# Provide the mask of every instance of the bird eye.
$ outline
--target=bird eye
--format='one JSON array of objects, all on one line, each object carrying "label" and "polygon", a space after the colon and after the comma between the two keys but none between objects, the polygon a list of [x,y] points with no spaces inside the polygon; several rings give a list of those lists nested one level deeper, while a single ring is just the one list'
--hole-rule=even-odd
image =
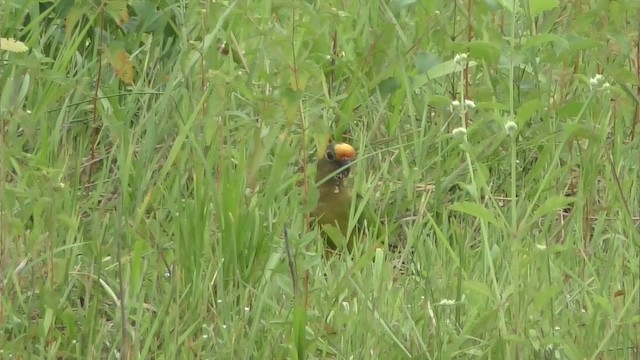
[{"label": "bird eye", "polygon": [[327,151],[325,155],[326,159],[330,161],[336,160],[335,159],[335,157],[333,152],[331,151]]}]

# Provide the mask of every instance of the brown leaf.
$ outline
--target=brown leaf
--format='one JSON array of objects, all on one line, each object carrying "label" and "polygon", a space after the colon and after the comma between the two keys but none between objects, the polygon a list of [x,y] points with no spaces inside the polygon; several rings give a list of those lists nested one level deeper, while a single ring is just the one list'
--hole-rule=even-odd
[{"label": "brown leaf", "polygon": [[117,77],[123,82],[128,85],[133,85],[135,72],[133,63],[130,61],[129,56],[124,50],[116,50],[111,58],[111,64],[113,67]]}]

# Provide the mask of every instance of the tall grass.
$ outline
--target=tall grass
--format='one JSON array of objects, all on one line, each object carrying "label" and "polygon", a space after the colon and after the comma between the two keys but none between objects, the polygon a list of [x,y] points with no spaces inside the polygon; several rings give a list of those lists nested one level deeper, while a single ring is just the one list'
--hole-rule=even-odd
[{"label": "tall grass", "polygon": [[[257,358],[416,359],[640,359],[640,184],[638,16],[640,5],[634,3],[574,1],[215,1],[211,2],[77,1],[43,2],[6,0],[0,7],[0,135],[0,358],[252,359]],[[400,245],[397,251],[371,250],[365,237],[355,255],[325,256],[320,234],[307,220],[316,200],[314,160],[329,138],[351,143],[359,153],[351,182],[364,201],[351,209],[354,217],[365,203],[381,217],[387,242]],[[19,53],[5,38],[17,39],[29,49]]]}]

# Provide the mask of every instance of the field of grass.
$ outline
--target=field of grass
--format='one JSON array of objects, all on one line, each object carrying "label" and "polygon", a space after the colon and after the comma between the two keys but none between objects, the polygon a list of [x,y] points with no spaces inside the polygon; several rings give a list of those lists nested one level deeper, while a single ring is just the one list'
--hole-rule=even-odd
[{"label": "field of grass", "polygon": [[[440,1],[409,0],[115,1],[63,0],[58,1],[6,0],[0,2],[0,277],[0,359],[640,359],[640,48],[640,1],[474,0]],[[318,195],[314,187],[315,159],[329,139],[351,143],[359,154],[350,182],[383,221],[389,243],[399,244],[397,251],[370,250],[370,240],[362,236],[354,253],[325,258],[322,237],[307,221]]]}]

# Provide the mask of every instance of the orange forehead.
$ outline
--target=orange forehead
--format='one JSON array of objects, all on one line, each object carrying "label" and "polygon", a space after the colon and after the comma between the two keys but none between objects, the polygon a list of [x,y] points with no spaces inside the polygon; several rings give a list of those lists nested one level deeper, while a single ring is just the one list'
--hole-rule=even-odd
[{"label": "orange forehead", "polygon": [[344,160],[348,159],[351,160],[355,159],[356,155],[355,149],[350,145],[345,143],[337,143],[334,147],[335,151],[336,159],[340,160]]}]

